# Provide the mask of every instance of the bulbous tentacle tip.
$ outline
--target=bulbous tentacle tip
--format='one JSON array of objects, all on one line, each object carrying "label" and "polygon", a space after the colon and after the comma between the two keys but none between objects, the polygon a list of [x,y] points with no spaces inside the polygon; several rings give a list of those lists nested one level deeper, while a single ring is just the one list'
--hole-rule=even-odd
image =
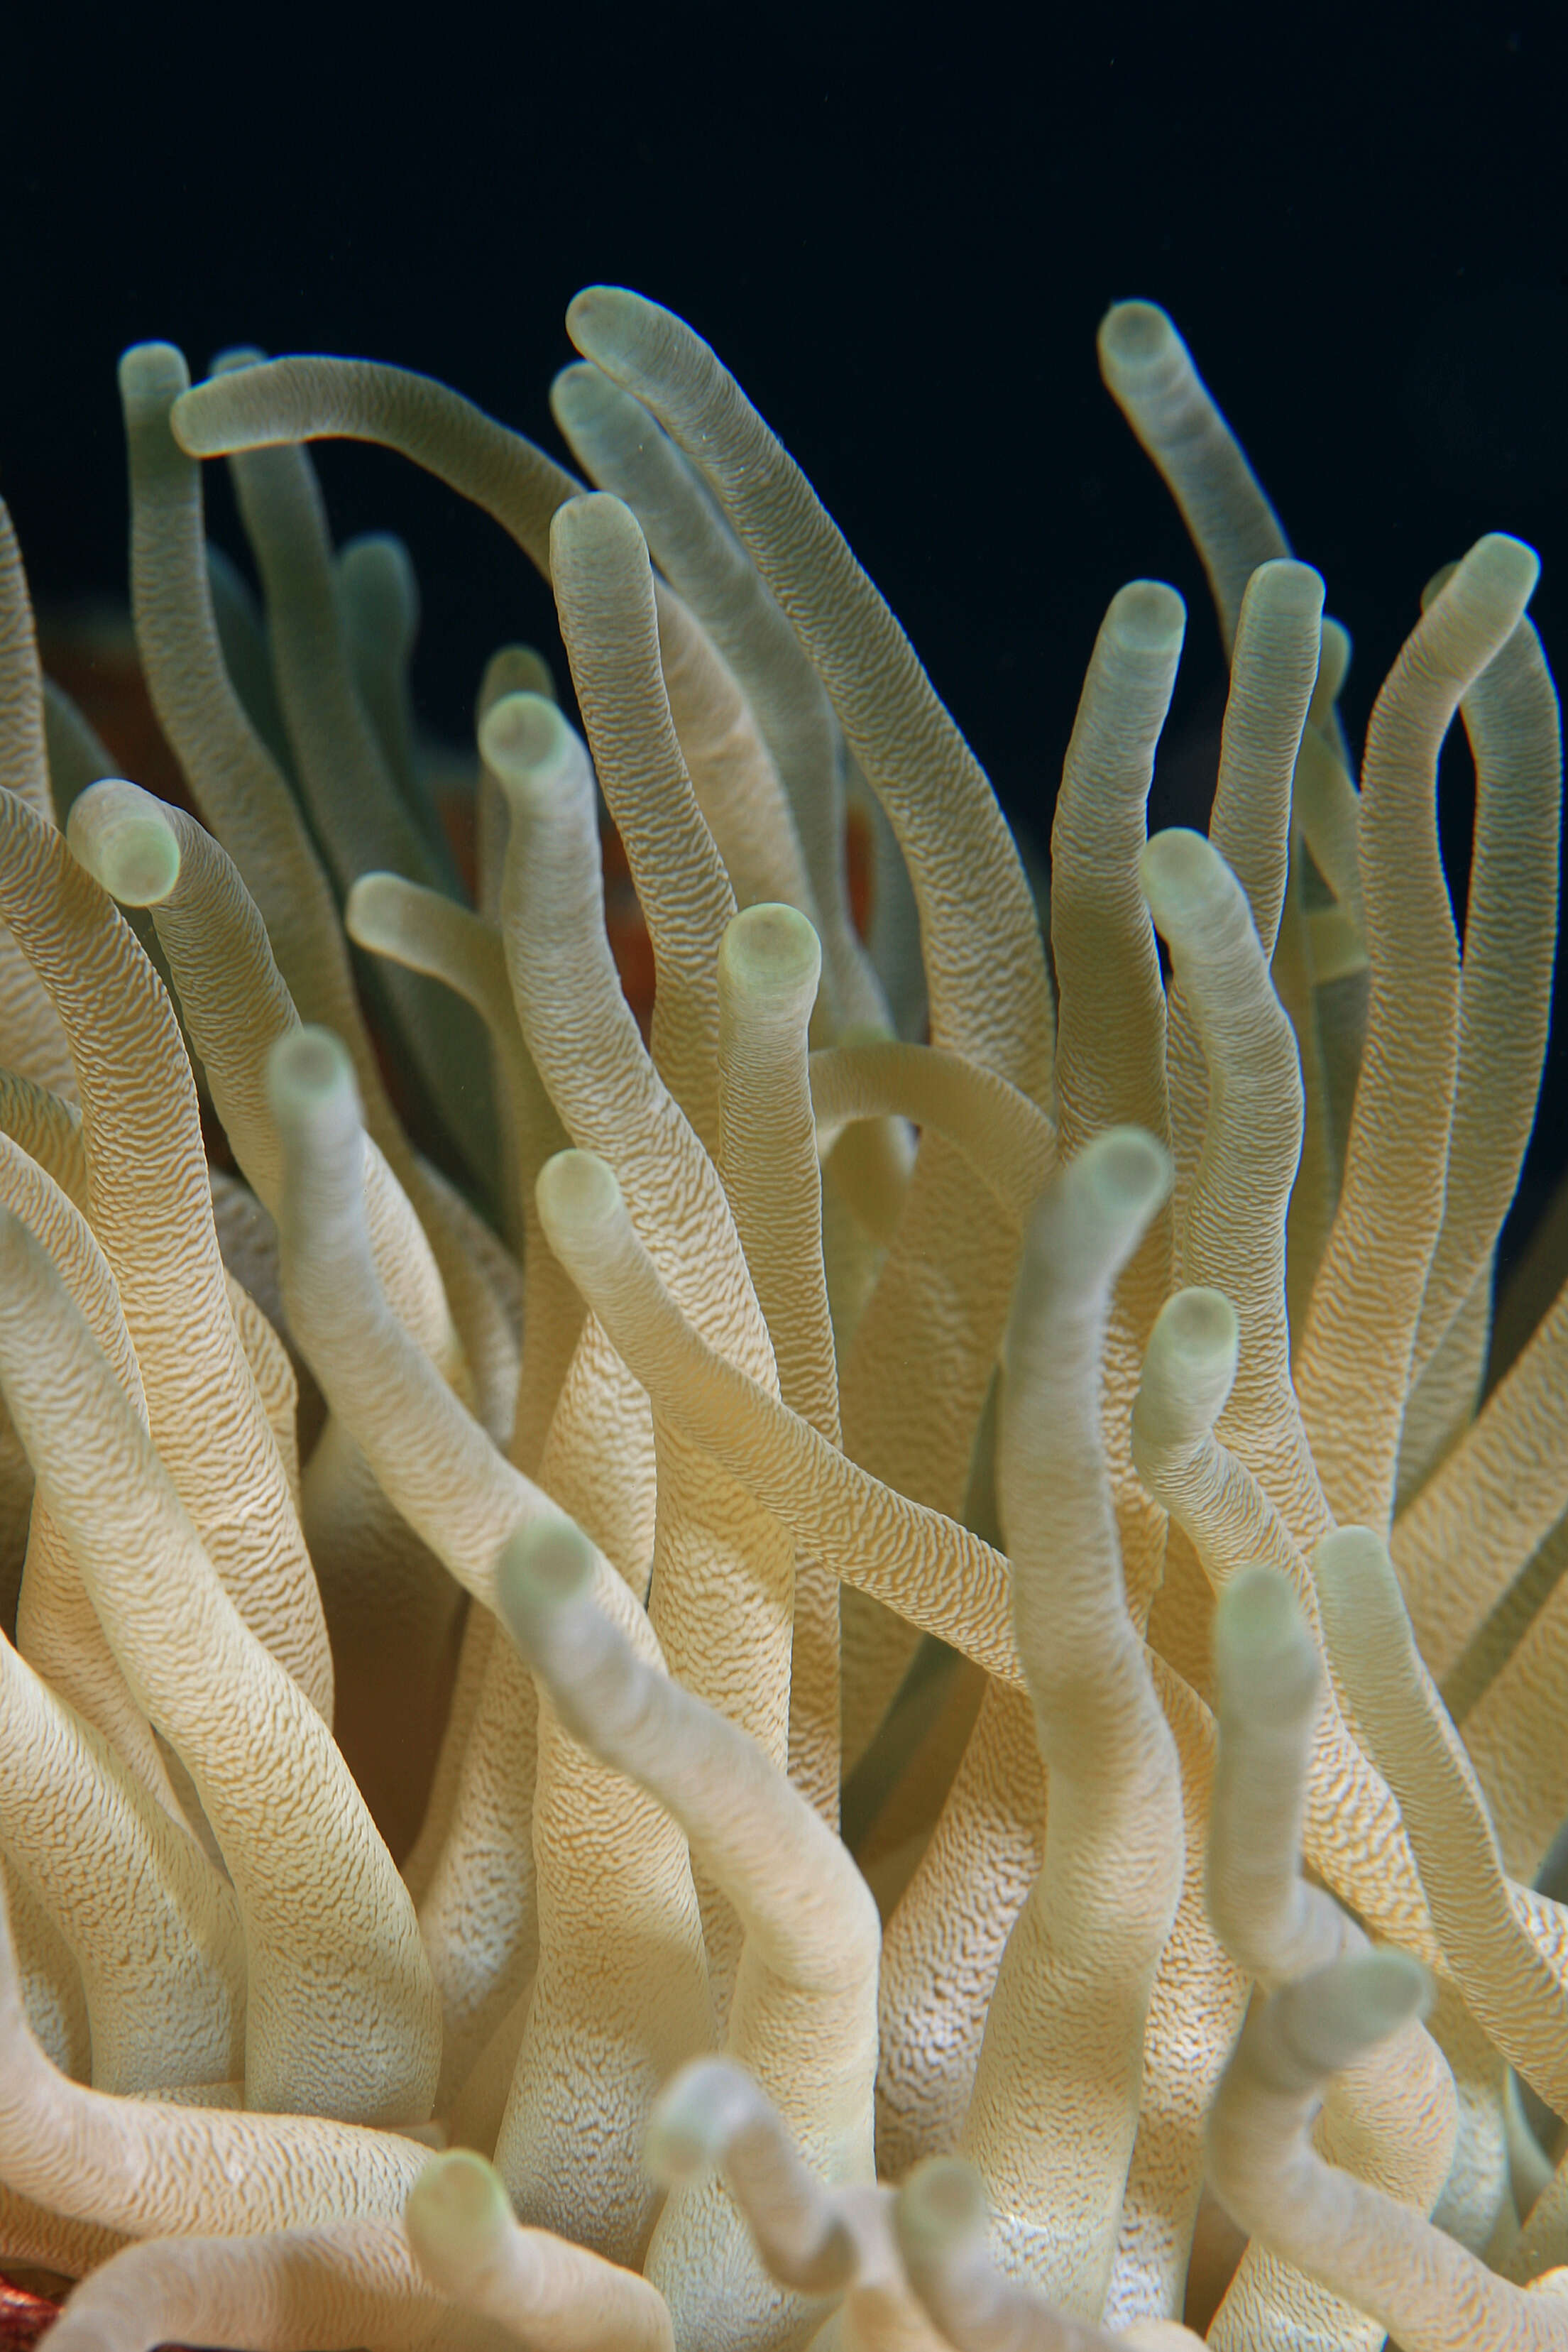
[{"label": "bulbous tentacle tip", "polygon": [[351,885],[343,909],[344,927],[352,941],[370,952],[394,954],[403,942],[408,932],[407,913],[412,887],[402,876],[388,872],[374,872],[362,875]]},{"label": "bulbous tentacle tip", "polygon": [[1312,1555],[1312,1572],[1330,1638],[1354,1632],[1364,1645],[1375,1623],[1384,1639],[1408,1633],[1408,1618],[1402,1591],[1385,1540],[1371,1528],[1344,1526],[1322,1539]]},{"label": "bulbous tentacle tip", "polygon": [[1186,827],[1171,827],[1154,835],[1145,845],[1139,857],[1139,881],[1156,927],[1166,938],[1222,912],[1237,888],[1221,856],[1203,835]]},{"label": "bulbous tentacle tip", "polygon": [[565,321],[570,340],[586,357],[598,358],[601,350],[629,346],[639,329],[668,315],[655,304],[628,289],[604,284],[595,284],[580,289],[569,303]]},{"label": "bulbous tentacle tip", "polygon": [[821,945],[810,919],[790,905],[771,902],[756,904],[739,912],[727,926],[720,947],[720,982],[752,1004],[787,1007],[803,1001],[808,1009],[815,997],[821,971]]},{"label": "bulbous tentacle tip", "polygon": [[1428,1971],[1409,1954],[1390,1948],[1347,1956],[1286,1986],[1273,1995],[1268,2005],[1273,2037],[1281,2054],[1314,2081],[1341,2071],[1408,2022],[1427,2015],[1436,1992]]},{"label": "bulbous tentacle tip", "polygon": [[1133,1419],[1133,1455],[1142,1473],[1157,1475],[1157,1456],[1163,1448],[1198,1438],[1212,1429],[1231,1392],[1239,1360],[1239,1323],[1233,1303],[1217,1289],[1193,1286],[1176,1293],[1161,1308],[1146,1348]]},{"label": "bulbous tentacle tip", "polygon": [[618,583],[649,574],[652,568],[642,527],[631,508],[612,491],[590,490],[564,500],[555,510],[550,524],[550,573],[558,596],[601,593]]},{"label": "bulbous tentacle tip", "polygon": [[133,420],[146,414],[165,410],[189,389],[191,380],[188,365],[182,352],[173,344],[158,341],[133,344],[123,352],[117,366],[120,398]]},{"label": "bulbous tentacle tip", "polygon": [[268,355],[258,347],[248,345],[227,346],[214,355],[209,363],[208,377],[212,379],[241,373],[266,362]]},{"label": "bulbous tentacle tip", "polygon": [[1257,567],[1249,583],[1245,601],[1247,604],[1263,604],[1270,613],[1302,620],[1321,618],[1326,592],[1323,578],[1314,568],[1291,557],[1276,557]]},{"label": "bulbous tentacle tip", "polygon": [[510,796],[516,793],[546,800],[569,766],[575,746],[570,726],[552,699],[539,693],[520,691],[500,695],[485,713],[478,729],[478,746],[485,763]]},{"label": "bulbous tentacle tip", "polygon": [[1084,1201],[1092,1201],[1105,1214],[1119,1223],[1135,1222],[1139,1228],[1158,1210],[1169,1193],[1175,1176],[1170,1153],[1151,1133],[1132,1125],[1110,1129],[1083,1150],[1067,1171],[1066,1181]]},{"label": "bulbous tentacle tip", "polygon": [[1232,1301],[1223,1293],[1213,1287],[1192,1286],[1175,1293],[1160,1310],[1151,1339],[1171,1354],[1187,1376],[1212,1376],[1225,1367],[1227,1385],[1233,1375],[1239,1348],[1239,1319]]},{"label": "bulbous tentacle tip", "polygon": [[419,626],[421,605],[418,578],[406,542],[395,531],[375,530],[359,533],[340,545],[334,563],[340,586],[353,601],[357,611],[376,634],[393,644],[404,657],[412,649]]},{"label": "bulbous tentacle tip", "polygon": [[517,1528],[503,1546],[496,1565],[497,1609],[526,1656],[533,1657],[549,1623],[559,1611],[587,1594],[592,1582],[595,1555],[588,1538],[570,1519],[552,1517]]},{"label": "bulbous tentacle tip", "polygon": [[424,2273],[444,2292],[461,2295],[476,2271],[494,2259],[504,2244],[514,2219],[505,2187],[497,2170],[481,2156],[470,2150],[455,2150],[437,2156],[414,2182],[404,2207],[404,2223],[410,2243]]},{"label": "bulbous tentacle tip", "polygon": [[175,887],[182,865],[178,835],[162,802],[125,779],[109,778],[89,786],[73,803],[67,824],[67,842],[77,861],[117,902],[136,907],[154,907],[165,900]]},{"label": "bulbous tentacle tip", "polygon": [[542,1223],[553,1246],[580,1247],[617,1230],[626,1213],[620,1184],[609,1164],[594,1153],[573,1149],[559,1152],[545,1163],[536,1181],[536,1199]]},{"label": "bulbous tentacle tip", "polygon": [[1314,1704],[1322,1678],[1316,1645],[1288,1579],[1281,1570],[1260,1561],[1242,1567],[1225,1587],[1216,1605],[1212,1642],[1222,1706],[1229,1698],[1246,1702],[1249,1714],[1266,1706],[1272,1715],[1285,1710],[1293,1716]]},{"label": "bulbous tentacle tip", "polygon": [[332,1032],[319,1026],[300,1026],[277,1038],[268,1055],[267,1068],[267,1098],[280,1129],[287,1133],[308,1131],[319,1139],[359,1129],[360,1111],[351,1060],[345,1046]]},{"label": "bulbous tentacle tip", "polygon": [[552,415],[569,439],[577,432],[588,432],[626,408],[628,397],[592,361],[579,359],[559,370],[552,382],[549,396]]},{"label": "bulbous tentacle tip", "polygon": [[1107,635],[1122,652],[1137,657],[1168,659],[1179,653],[1185,637],[1186,604],[1176,589],[1156,580],[1136,580],[1124,584],[1113,598],[1104,624]]},{"label": "bulbous tentacle tip", "polygon": [[683,2068],[660,2093],[652,2111],[644,2147],[644,2166],[654,2180],[670,2187],[693,2182],[720,2161],[738,2131],[758,2117],[763,2096],[745,2071],[727,2058],[701,2058]]},{"label": "bulbous tentacle tip", "polygon": [[1452,597],[1471,614],[1476,626],[1496,635],[1506,635],[1524,611],[1539,579],[1542,561],[1533,547],[1507,533],[1489,533],[1477,540],[1452,571],[1428,612]]},{"label": "bulbous tentacle tip", "polygon": [[973,2166],[954,2158],[930,2158],[919,2162],[898,2190],[894,2209],[894,2227],[902,2252],[917,2262],[946,2254],[982,2240],[988,2224],[988,2202],[981,2177]]},{"label": "bulbous tentacle tip", "polygon": [[1154,301],[1136,298],[1121,300],[1107,310],[1097,332],[1097,347],[1103,373],[1109,383],[1149,372],[1178,355],[1186,356],[1186,346],[1168,313]]}]

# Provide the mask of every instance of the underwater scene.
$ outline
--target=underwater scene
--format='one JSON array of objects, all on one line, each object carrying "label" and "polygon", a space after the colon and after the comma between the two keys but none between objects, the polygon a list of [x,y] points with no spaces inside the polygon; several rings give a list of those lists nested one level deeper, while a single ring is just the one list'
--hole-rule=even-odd
[{"label": "underwater scene", "polygon": [[[1158,9],[1071,30],[1044,84],[1006,10],[960,59],[842,25],[739,29],[705,6],[601,25],[603,57],[517,159],[513,118],[578,71],[565,37],[528,24],[485,90],[465,55],[388,48],[357,83],[327,30],[308,93],[273,61],[227,65],[238,113],[213,110],[200,58],[148,79],[140,176],[123,167],[113,45],[78,93],[75,179],[53,145],[68,112],[46,45],[0,194],[24,251],[0,426],[0,2347],[67,2352],[1568,2352],[1568,1080],[1559,971],[1568,320],[1560,169],[1532,140],[1564,62],[1546,13],[1445,18],[1386,145],[1376,141],[1412,64],[1389,30],[1178,35]],[[277,123],[299,170],[241,181],[226,160]]]}]

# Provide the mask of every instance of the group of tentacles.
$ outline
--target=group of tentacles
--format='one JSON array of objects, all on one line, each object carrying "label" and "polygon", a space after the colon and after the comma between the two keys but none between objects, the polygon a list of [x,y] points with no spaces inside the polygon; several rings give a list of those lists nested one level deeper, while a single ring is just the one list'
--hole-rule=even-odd
[{"label": "group of tentacles", "polygon": [[[1121,304],[1101,331],[1104,377],[1184,509],[1212,582],[1232,676],[1209,832],[1145,836],[1145,800],[1185,627],[1180,598],[1146,581],[1115,597],[1093,649],[1051,836],[1049,940],[987,779],[804,478],[692,331],[639,297],[595,289],[575,301],[556,419],[595,491],[435,383],[363,363],[232,355],[197,389],[167,345],[125,355],[135,625],[149,694],[203,822],[122,780],[77,709],[40,678],[17,551],[0,551],[0,1520],[20,1597],[0,1658],[0,2259],[80,2279],[54,2330],[61,2352],[110,2345],[888,2347],[1197,2343],[1230,2347],[1568,2346],[1568,2200],[1521,2101],[1568,2115],[1568,1933],[1537,1877],[1568,1808],[1568,1296],[1550,1308],[1483,1402],[1496,1246],[1535,1113],[1555,934],[1560,728],[1518,541],[1487,538],[1437,582],[1374,711],[1357,787],[1334,707],[1349,653],[1163,313]],[[469,904],[407,719],[412,580],[392,541],[332,551],[305,442],[339,434],[397,447],[493,514],[551,581],[585,742],[534,653],[504,647],[481,688]],[[624,840],[657,973],[645,1045],[604,929],[598,793]],[[1457,710],[1474,751],[1478,808],[1461,962],[1436,834],[1436,759]],[[227,456],[265,593],[266,622],[204,540],[199,459]],[[850,919],[844,797],[867,812],[878,861],[870,950]],[[390,1038],[457,1182],[413,1148],[382,1075]],[[239,1171],[208,1168],[204,1112]]]}]

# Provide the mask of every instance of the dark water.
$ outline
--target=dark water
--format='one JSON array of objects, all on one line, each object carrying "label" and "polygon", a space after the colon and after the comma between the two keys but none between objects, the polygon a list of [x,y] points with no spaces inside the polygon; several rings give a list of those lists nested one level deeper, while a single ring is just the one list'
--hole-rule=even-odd
[{"label": "dark water", "polygon": [[[123,587],[124,494],[112,363],[131,339],[178,340],[197,372],[226,343],[364,352],[431,371],[548,442],[547,383],[569,354],[561,313],[578,284],[619,278],[671,303],[712,340],[813,477],[915,640],[1019,823],[1042,842],[1092,630],[1113,588],[1140,572],[1174,580],[1191,607],[1187,652],[1155,793],[1156,818],[1200,813],[1222,693],[1222,663],[1198,569],[1172,508],[1098,383],[1092,337],[1111,299],[1145,293],[1170,308],[1357,648],[1345,709],[1356,734],[1431,572],[1487,528],[1518,531],[1545,558],[1534,613],[1561,665],[1568,652],[1568,439],[1561,418],[1568,312],[1559,12],[1521,5],[1352,11],[966,8],[919,36],[874,9],[607,8],[580,18],[524,7],[494,33],[425,12],[411,35],[368,40],[329,26],[306,40],[215,17],[201,41],[140,26],[16,36],[1,165],[7,303],[0,399],[0,474],[43,601]],[[426,607],[416,677],[427,718],[452,735],[465,729],[480,663],[498,637],[549,635],[544,592],[486,522],[379,453],[331,449],[323,467],[338,532],[393,524],[413,546]],[[1468,782],[1462,757],[1445,774],[1445,829],[1462,899]],[[1544,1124],[1560,1160],[1568,1055],[1557,1046]],[[1548,1180],[1538,1153],[1525,1188],[1537,1205]],[[215,481],[215,529],[238,539]]]}]

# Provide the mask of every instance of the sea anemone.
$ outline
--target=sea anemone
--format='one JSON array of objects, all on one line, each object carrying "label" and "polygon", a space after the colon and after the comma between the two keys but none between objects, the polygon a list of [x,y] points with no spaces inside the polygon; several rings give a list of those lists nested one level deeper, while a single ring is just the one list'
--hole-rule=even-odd
[{"label": "sea anemone", "polygon": [[[1209,829],[1146,835],[1146,801],[1186,625],[1174,590],[1139,580],[1115,595],[1091,656],[1039,900],[984,772],[808,484],[706,344],[641,297],[596,287],[574,301],[555,416],[593,489],[437,383],[370,363],[229,353],[198,388],[169,345],[123,359],[138,654],[195,814],[130,783],[38,667],[18,555],[0,547],[0,1365],[4,1539],[20,1586],[0,1717],[0,2258],[77,2284],[55,2326],[60,2352],[154,2346],[685,2347],[1311,2347],[1568,2345],[1568,2182],[1542,2151],[1568,2107],[1568,1922],[1538,1881],[1568,1807],[1568,1292],[1489,1380],[1496,1249],[1535,1116],[1555,938],[1560,729],[1520,542],[1488,536],[1437,579],[1373,711],[1357,785],[1335,705],[1350,650],[1162,311],[1124,302],[1101,329],[1102,372],[1186,514],[1212,583],[1231,677]],[[332,550],[306,442],[335,435],[395,447],[493,514],[551,582],[581,733],[536,652],[503,646],[480,687],[469,893],[408,714],[413,575],[394,541]],[[1457,711],[1475,754],[1476,828],[1460,953],[1437,834],[1436,763]],[[606,931],[599,794],[629,857],[656,976],[645,1042]],[[266,605],[204,549],[199,460],[229,460]],[[874,846],[870,946],[852,919],[846,811]]]}]

